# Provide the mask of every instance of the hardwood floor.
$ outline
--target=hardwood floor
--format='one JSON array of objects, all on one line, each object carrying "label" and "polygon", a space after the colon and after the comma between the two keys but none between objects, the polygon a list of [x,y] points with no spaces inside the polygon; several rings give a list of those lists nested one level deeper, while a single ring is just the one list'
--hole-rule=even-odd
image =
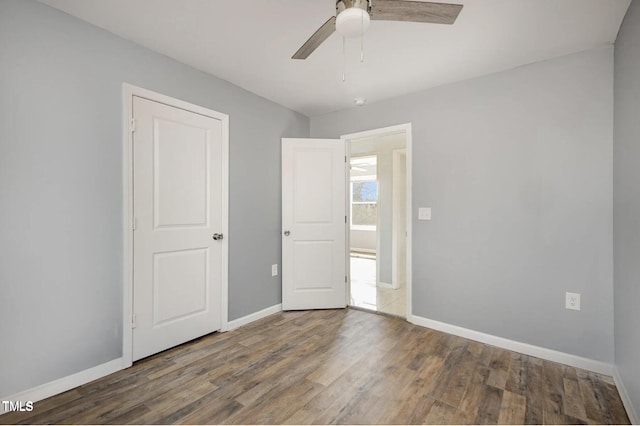
[{"label": "hardwood floor", "polygon": [[75,424],[141,424],[162,423],[197,424],[204,423],[237,424],[529,424],[629,424],[628,419],[613,381],[609,377],[527,356],[410,324],[402,320],[355,310],[286,312],[277,314],[230,332],[210,335],[135,363],[133,367],[37,403],[32,412],[10,413],[0,416],[0,424],[56,423]]}]

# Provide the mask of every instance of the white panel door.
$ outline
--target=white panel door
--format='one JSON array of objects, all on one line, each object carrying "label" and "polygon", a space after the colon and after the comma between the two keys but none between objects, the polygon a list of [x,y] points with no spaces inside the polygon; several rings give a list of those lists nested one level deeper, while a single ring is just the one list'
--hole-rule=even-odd
[{"label": "white panel door", "polygon": [[214,331],[221,329],[222,239],[211,238],[223,231],[223,209],[226,203],[223,199],[223,128],[221,120],[134,96],[133,105],[135,131],[133,138],[134,222],[133,305],[134,311],[133,360],[139,359]]},{"label": "white panel door", "polygon": [[345,141],[328,139],[282,139],[282,224],[283,228],[282,243],[282,268],[283,274],[282,305],[284,310],[342,308],[346,306],[346,222]]}]

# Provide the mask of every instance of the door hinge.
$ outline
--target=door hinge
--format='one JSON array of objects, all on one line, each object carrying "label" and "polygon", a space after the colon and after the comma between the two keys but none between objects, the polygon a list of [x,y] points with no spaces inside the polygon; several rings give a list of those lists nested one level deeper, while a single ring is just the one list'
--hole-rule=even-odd
[{"label": "door hinge", "polygon": [[345,156],[344,159],[345,159],[345,163],[347,163],[347,156]]},{"label": "door hinge", "polygon": [[347,222],[347,216],[345,216],[345,225]]},{"label": "door hinge", "polygon": [[137,226],[137,218],[135,217],[133,217],[132,222],[132,230],[136,230]]},{"label": "door hinge", "polygon": [[345,276],[345,283],[349,282],[348,281],[348,279],[346,275]]},{"label": "door hinge", "polygon": [[137,132],[136,131],[136,121],[135,119],[131,119],[130,126],[130,131],[133,133]]},{"label": "door hinge", "polygon": [[136,328],[136,315],[135,312],[132,316],[132,324],[131,322],[132,329]]}]

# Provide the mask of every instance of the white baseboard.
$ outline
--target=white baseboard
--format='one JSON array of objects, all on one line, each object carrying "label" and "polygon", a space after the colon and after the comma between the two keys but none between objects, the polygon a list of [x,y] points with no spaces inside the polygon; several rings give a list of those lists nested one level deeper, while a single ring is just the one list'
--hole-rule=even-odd
[{"label": "white baseboard", "polygon": [[382,288],[395,289],[400,288],[398,287],[394,287],[393,284],[388,283],[380,281],[378,283],[377,281],[377,286]]},{"label": "white baseboard", "polygon": [[640,418],[625,387],[617,367],[614,367],[613,378],[615,383],[621,399],[629,417],[630,422],[635,425],[640,424]]},{"label": "white baseboard", "polygon": [[[0,399],[3,401],[29,401],[36,402],[69,390],[126,368],[125,363],[123,358],[119,358],[88,369],[35,387]],[[4,404],[0,404],[0,415],[5,413]],[[33,407],[37,407],[36,403]]]},{"label": "white baseboard", "polygon": [[237,319],[229,322],[228,321],[226,329],[221,331],[230,331],[255,321],[266,317],[271,315],[282,311],[282,307],[281,303],[273,306],[266,308],[262,310]]},{"label": "white baseboard", "polygon": [[355,247],[351,247],[350,250],[350,252],[359,252],[373,254],[375,255],[376,254],[376,250],[375,249],[359,248]]},{"label": "white baseboard", "polygon": [[408,319],[411,323],[469,339],[516,352],[575,367],[611,376],[614,370],[613,365],[608,363],[578,356],[550,349],[495,336],[453,325],[413,315]]}]

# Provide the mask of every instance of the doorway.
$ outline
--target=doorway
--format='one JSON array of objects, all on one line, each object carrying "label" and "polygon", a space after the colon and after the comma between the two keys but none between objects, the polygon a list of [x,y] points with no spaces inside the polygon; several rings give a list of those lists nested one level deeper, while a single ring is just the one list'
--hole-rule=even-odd
[{"label": "doorway", "polygon": [[[411,243],[411,123],[345,135],[338,139],[282,138],[282,306],[284,310],[341,308],[349,305],[358,306],[352,299],[351,272],[350,237],[351,215],[366,225],[375,225],[375,251],[355,250],[354,257],[375,262],[361,262],[369,275],[375,275],[373,288],[376,302],[362,308],[387,313],[412,320]],[[356,143],[376,143],[380,138],[384,141],[397,140],[398,144],[382,144],[385,150],[384,161],[389,163],[387,168],[382,166],[383,157],[372,148],[356,153]],[[404,162],[404,168],[396,168],[396,186],[404,184],[404,195],[393,201],[393,149],[397,150],[396,161]],[[377,294],[386,292],[393,294],[401,310],[390,312],[387,306],[379,304]],[[351,157],[375,157],[361,160],[356,166],[362,174],[357,189],[350,175]],[[398,220],[392,225],[393,214],[405,216],[404,220]],[[375,185],[369,179],[375,169]],[[392,236],[395,231],[395,244]],[[404,169],[404,174],[397,172]]]},{"label": "doorway", "polygon": [[349,189],[348,200],[350,217],[348,234],[349,302],[350,306],[406,318],[410,315],[409,231],[410,195],[408,184],[410,126],[405,125],[345,136],[349,154]]},{"label": "doorway", "polygon": [[379,204],[378,157],[378,152],[362,155],[352,144],[352,150],[349,167],[349,207],[350,213],[349,232],[350,240],[349,254],[351,286],[350,299],[350,305],[372,310],[378,310],[378,304],[381,300],[376,291],[379,274],[378,253],[379,249],[378,230],[380,226],[378,210]]}]

